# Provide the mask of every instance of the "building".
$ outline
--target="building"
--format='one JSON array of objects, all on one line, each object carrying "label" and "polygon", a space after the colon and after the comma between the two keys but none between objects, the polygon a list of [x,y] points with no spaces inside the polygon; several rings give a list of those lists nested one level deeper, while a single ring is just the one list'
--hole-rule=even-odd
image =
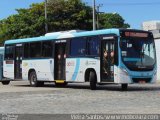
[{"label": "building", "polygon": [[143,22],[142,25],[142,29],[144,30],[151,31],[153,34],[155,41],[156,49],[157,63],[157,79],[160,80],[160,21],[145,21],[147,22]]}]

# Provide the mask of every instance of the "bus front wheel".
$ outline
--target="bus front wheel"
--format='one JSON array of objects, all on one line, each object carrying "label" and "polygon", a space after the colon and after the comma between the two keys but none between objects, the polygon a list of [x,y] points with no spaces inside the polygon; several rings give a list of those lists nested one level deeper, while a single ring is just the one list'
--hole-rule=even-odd
[{"label": "bus front wheel", "polygon": [[91,71],[89,75],[90,87],[91,90],[96,90],[96,87],[97,81],[95,72]]},{"label": "bus front wheel", "polygon": [[35,71],[32,71],[30,74],[29,78],[30,84],[30,86],[37,87],[43,86],[44,84],[45,83],[41,81],[37,81],[37,76]]},{"label": "bus front wheel", "polygon": [[128,84],[121,84],[121,87],[122,91],[126,91],[128,87]]},{"label": "bus front wheel", "polygon": [[3,86],[4,85],[7,85],[11,82],[9,81],[2,81]]}]

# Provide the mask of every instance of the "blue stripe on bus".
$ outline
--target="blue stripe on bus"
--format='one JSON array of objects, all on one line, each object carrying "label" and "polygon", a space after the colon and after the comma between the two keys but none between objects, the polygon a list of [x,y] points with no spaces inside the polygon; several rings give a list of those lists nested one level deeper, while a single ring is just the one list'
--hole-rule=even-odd
[{"label": "blue stripe on bus", "polygon": [[141,59],[139,58],[124,58],[124,61],[141,61]]},{"label": "blue stripe on bus", "polygon": [[78,59],[80,58],[76,59],[76,66],[74,72],[72,76],[72,80],[75,81],[77,77],[80,65],[80,59]]}]

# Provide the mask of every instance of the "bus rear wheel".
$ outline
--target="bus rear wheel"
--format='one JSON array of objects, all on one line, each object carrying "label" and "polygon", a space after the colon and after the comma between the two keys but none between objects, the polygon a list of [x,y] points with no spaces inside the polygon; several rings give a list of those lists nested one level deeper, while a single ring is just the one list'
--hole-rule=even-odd
[{"label": "bus rear wheel", "polygon": [[89,75],[90,87],[91,90],[96,90],[96,87],[97,81],[95,72],[91,71]]},{"label": "bus rear wheel", "polygon": [[122,91],[126,91],[128,87],[128,84],[121,84],[121,89]]},{"label": "bus rear wheel", "polygon": [[11,82],[9,81],[2,81],[3,86],[4,85],[7,85]]},{"label": "bus rear wheel", "polygon": [[29,76],[30,86],[35,87],[39,87],[44,85],[44,82],[40,81],[37,81],[37,76],[35,71],[32,71]]}]

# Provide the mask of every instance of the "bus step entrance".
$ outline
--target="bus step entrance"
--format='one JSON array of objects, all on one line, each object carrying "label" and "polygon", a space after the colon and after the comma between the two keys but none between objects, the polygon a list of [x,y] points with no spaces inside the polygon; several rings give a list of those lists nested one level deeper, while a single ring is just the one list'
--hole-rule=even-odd
[{"label": "bus step entrance", "polygon": [[55,80],[55,83],[62,84],[66,83],[65,82],[65,80]]},{"label": "bus step entrance", "polygon": [[114,79],[102,79],[101,82],[114,82]]}]

